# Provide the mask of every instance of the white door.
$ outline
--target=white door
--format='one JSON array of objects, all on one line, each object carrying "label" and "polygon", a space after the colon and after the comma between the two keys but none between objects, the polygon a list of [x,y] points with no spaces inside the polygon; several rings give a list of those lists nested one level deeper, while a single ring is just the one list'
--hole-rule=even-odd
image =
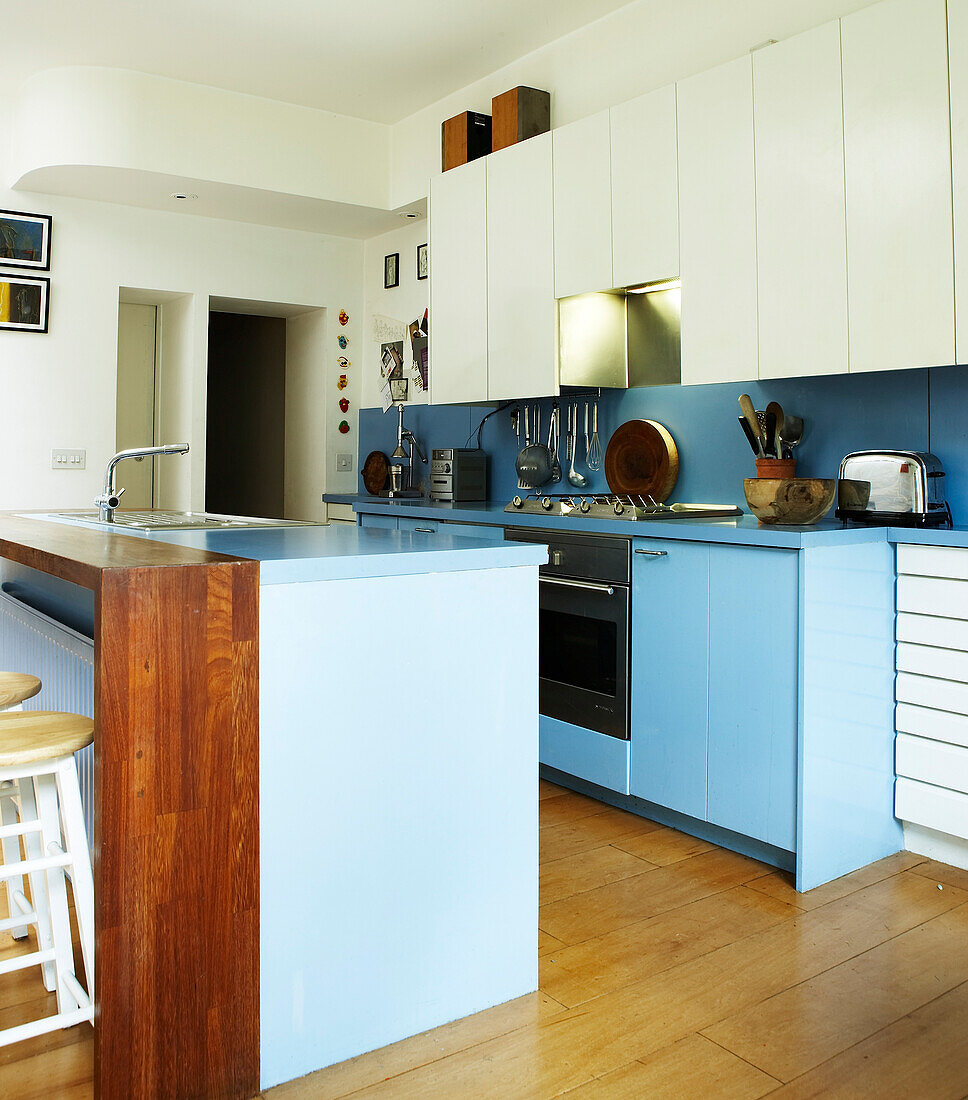
[{"label": "white door", "polygon": [[951,168],[945,0],[885,0],[842,19],[843,77],[848,251],[848,287],[851,371],[872,371],[953,363],[955,359]]},{"label": "white door", "polygon": [[679,232],[676,97],[675,85],[670,85],[612,108],[610,112],[613,286],[622,287],[671,279],[679,276]]},{"label": "white door", "polygon": [[757,292],[752,80],[751,58],[745,57],[683,81],[677,85],[681,294],[681,379],[684,384],[757,379]]},{"label": "white door", "polygon": [[848,370],[846,219],[844,172],[840,26],[837,20],[756,52],[753,56],[754,124],[756,180],[759,378],[768,378],[842,373]]},{"label": "white door", "polygon": [[430,193],[431,317],[430,342],[430,400],[435,404],[482,401],[487,397],[486,157],[446,172],[432,180]]},{"label": "white door", "polygon": [[502,400],[553,395],[558,392],[556,353],[556,308],[554,278],[552,140],[550,131],[485,157],[487,168],[487,286],[488,398]]},{"label": "white door", "polygon": [[[119,303],[116,424],[116,450],[154,445],[156,306]],[[134,509],[152,508],[153,504],[153,459],[125,462],[123,471],[125,492],[121,500],[121,508]]]},{"label": "white door", "polygon": [[553,131],[555,297],[559,298],[585,292],[606,290],[612,288],[612,249],[609,112],[606,110]]}]

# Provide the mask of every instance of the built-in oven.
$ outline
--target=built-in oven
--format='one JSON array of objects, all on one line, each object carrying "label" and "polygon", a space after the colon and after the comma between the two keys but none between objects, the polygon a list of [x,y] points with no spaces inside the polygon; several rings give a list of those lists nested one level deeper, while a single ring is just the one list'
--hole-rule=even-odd
[{"label": "built-in oven", "polygon": [[629,738],[630,582],[630,540],[626,538],[507,527],[506,539],[548,544],[549,564],[540,567],[539,677],[539,707],[543,715],[624,740]]}]

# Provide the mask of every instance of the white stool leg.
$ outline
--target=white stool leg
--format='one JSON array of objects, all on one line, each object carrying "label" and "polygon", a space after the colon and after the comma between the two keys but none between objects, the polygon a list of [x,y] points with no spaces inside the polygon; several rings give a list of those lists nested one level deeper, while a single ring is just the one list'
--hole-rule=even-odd
[{"label": "white stool leg", "polygon": [[[31,900],[37,919],[38,946],[40,950],[49,950],[53,945],[47,877],[43,870],[29,873]],[[29,777],[19,780],[21,811],[21,821],[36,821],[39,817],[35,790],[35,780]],[[41,859],[44,854],[45,843],[40,832],[25,833],[23,840],[27,860]],[[42,965],[43,982],[48,993],[56,989],[56,975],[54,962],[47,962]]]},{"label": "white stool leg", "polygon": [[[46,871],[48,905],[55,957],[56,985],[58,1013],[68,1013],[76,1010],[79,1006],[70,989],[66,976],[73,977],[74,967],[65,874],[63,868],[55,867]],[[35,776],[35,786],[42,829],[43,851],[45,855],[53,854],[51,846],[62,847],[56,780],[50,773]]]},{"label": "white stool leg", "polygon": [[[18,808],[15,802],[19,794],[17,783],[13,781],[0,792],[0,825],[15,825],[19,820]],[[2,842],[3,862],[9,864],[21,861],[20,839],[16,837],[7,837]],[[23,891],[23,879],[18,876],[7,880],[7,894],[11,916],[17,915],[11,899],[15,891]],[[24,925],[11,929],[11,935],[16,939],[24,939],[28,933],[28,927]]]},{"label": "white stool leg", "polygon": [[89,1000],[94,1001],[94,885],[75,759],[71,756],[62,760],[57,772],[56,780],[65,836],[66,849],[72,856],[71,877]]}]

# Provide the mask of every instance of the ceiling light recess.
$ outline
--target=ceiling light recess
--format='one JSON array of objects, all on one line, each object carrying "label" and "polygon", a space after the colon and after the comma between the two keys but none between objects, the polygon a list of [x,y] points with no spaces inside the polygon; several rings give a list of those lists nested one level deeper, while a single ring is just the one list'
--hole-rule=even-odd
[{"label": "ceiling light recess", "polygon": [[173,199],[181,201],[188,201],[195,200],[199,197],[196,194],[185,192],[174,192],[169,196]]}]

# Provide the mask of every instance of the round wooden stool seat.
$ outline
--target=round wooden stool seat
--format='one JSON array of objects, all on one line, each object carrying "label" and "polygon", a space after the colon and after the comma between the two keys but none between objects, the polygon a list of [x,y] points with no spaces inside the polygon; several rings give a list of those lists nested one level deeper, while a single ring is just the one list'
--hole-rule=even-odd
[{"label": "round wooden stool seat", "polygon": [[42,686],[41,680],[32,675],[13,672],[0,671],[0,708],[14,707],[38,694]]},{"label": "round wooden stool seat", "polygon": [[35,711],[0,713],[0,767],[9,767],[71,755],[93,741],[94,721],[86,716],[65,712]]}]

